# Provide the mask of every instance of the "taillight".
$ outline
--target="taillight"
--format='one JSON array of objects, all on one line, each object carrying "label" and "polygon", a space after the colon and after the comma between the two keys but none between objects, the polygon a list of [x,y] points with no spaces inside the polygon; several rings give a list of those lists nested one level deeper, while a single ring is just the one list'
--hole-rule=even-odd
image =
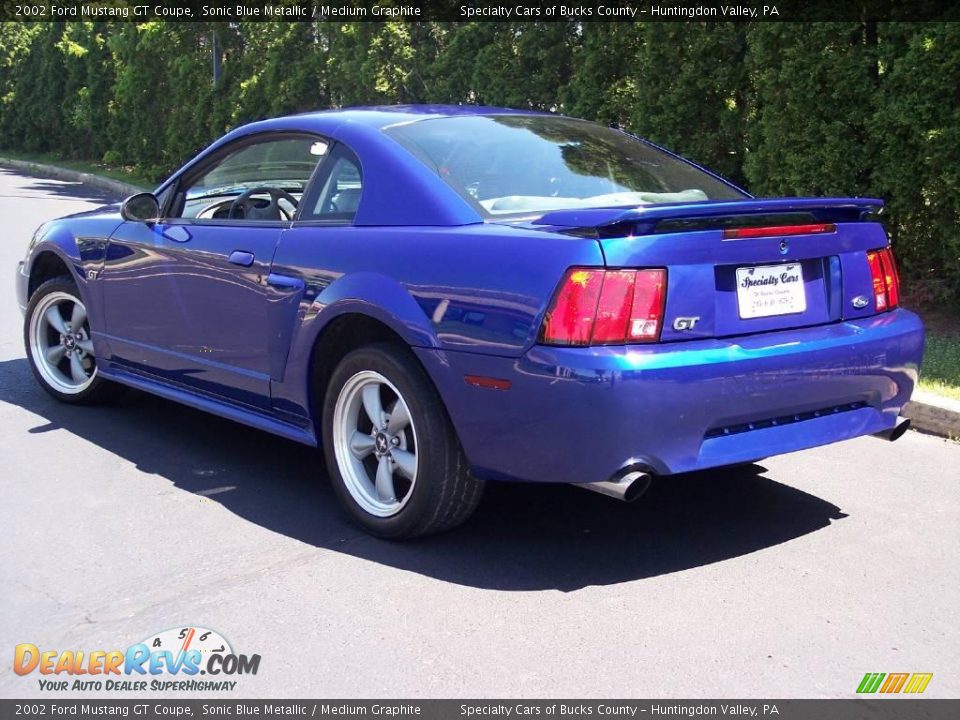
[{"label": "taillight", "polygon": [[546,344],[567,345],[616,344],[654,342],[659,339],[663,314],[666,278],[666,269],[618,270],[588,269],[571,269],[566,274],[550,305],[543,324],[540,340]]},{"label": "taillight", "polygon": [[897,307],[899,303],[899,277],[892,249],[888,246],[879,250],[868,252],[867,258],[871,274],[876,311],[881,312]]},{"label": "taillight", "polygon": [[596,344],[623,342],[627,332],[629,320],[629,313],[635,293],[635,271],[621,270],[608,272],[600,271],[603,276],[602,288],[597,306],[592,336],[589,341]]},{"label": "taillight", "polygon": [[894,255],[891,247],[887,247],[881,257],[884,268],[885,282],[888,293],[888,307],[892,309],[899,306],[899,275]]},{"label": "taillight", "polygon": [[592,336],[600,290],[603,282],[603,271],[576,269],[568,271],[561,286],[557,292],[546,318],[543,336],[546,341],[566,345],[589,345]]}]

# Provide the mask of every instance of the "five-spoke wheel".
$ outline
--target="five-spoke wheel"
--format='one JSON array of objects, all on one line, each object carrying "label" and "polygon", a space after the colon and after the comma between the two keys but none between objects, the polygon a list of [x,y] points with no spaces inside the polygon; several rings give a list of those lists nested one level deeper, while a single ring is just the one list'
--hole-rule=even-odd
[{"label": "five-spoke wheel", "polygon": [[72,394],[80,392],[90,385],[97,371],[85,308],[80,300],[64,292],[54,292],[45,296],[35,309],[30,320],[30,340],[33,353],[37,361],[38,369],[48,382],[62,392]]},{"label": "five-spoke wheel", "polygon": [[369,532],[382,537],[401,538],[441,531],[463,522],[479,503],[484,483],[469,474],[467,462],[441,400],[422,367],[408,349],[394,344],[376,344],[352,351],[341,360],[332,373],[325,395],[322,429],[324,450],[334,490],[354,520]]},{"label": "five-spoke wheel", "polygon": [[74,283],[68,278],[56,278],[42,284],[32,295],[27,310],[24,328],[24,341],[33,372],[47,392],[63,401],[77,403],[101,401],[115,387],[104,383],[99,376],[87,312]]},{"label": "five-spoke wheel", "polygon": [[334,414],[334,441],[338,464],[348,489],[356,501],[368,512],[378,517],[388,517],[400,511],[411,496],[418,470],[416,429],[411,419],[409,409],[396,387],[384,376],[372,370],[364,370],[350,378],[340,391]]}]

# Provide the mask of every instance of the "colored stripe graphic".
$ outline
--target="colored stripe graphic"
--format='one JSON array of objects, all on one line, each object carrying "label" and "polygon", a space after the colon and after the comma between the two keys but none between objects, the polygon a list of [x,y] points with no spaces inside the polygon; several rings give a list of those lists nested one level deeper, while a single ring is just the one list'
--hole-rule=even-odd
[{"label": "colored stripe graphic", "polygon": [[860,694],[870,694],[878,692],[884,694],[908,693],[913,694],[923,693],[933,677],[933,673],[892,673],[888,674],[880,673],[866,673],[855,691]]},{"label": "colored stripe graphic", "polygon": [[914,673],[904,690],[905,693],[923,693],[932,678],[933,674],[931,673]]},{"label": "colored stripe graphic", "polygon": [[874,693],[876,692],[885,676],[885,673],[866,673],[857,689],[856,693]]},{"label": "colored stripe graphic", "polygon": [[880,689],[880,693],[899,693],[906,682],[910,674],[908,673],[892,673],[888,675],[886,680]]}]

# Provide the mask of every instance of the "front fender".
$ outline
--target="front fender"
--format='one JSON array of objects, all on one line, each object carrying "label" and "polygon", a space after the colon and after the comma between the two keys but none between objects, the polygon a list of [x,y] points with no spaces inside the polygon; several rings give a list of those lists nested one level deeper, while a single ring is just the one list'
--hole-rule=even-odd
[{"label": "front fender", "polygon": [[36,260],[46,253],[53,253],[69,270],[74,279],[78,282],[85,278],[82,267],[82,261],[78,244],[72,234],[61,229],[49,230],[47,226],[41,226],[30,241],[24,261],[24,270],[27,275],[32,274]]},{"label": "front fender", "polygon": [[28,246],[22,270],[28,282],[35,269],[38,260],[48,255],[53,255],[66,267],[77,286],[80,297],[86,307],[95,347],[102,341],[99,336],[104,327],[102,307],[98,284],[95,280],[102,268],[110,235],[122,221],[110,213],[93,214],[89,213],[46,223],[36,231]]},{"label": "front fender", "polygon": [[29,271],[35,257],[46,251],[55,252],[71,271],[77,283],[84,282],[92,269],[96,275],[101,268],[106,254],[108,241],[113,232],[123,221],[111,213],[98,212],[78,215],[48,222],[38,228],[28,246],[24,267]]},{"label": "front fender", "polygon": [[[46,260],[52,255],[65,266],[78,288],[81,299],[86,307],[90,307],[90,291],[78,246],[71,235],[61,233],[59,237],[46,236],[42,238],[32,240],[22,266],[22,272],[29,284],[38,262],[42,259]],[[25,288],[24,307],[29,301],[29,289]]]}]

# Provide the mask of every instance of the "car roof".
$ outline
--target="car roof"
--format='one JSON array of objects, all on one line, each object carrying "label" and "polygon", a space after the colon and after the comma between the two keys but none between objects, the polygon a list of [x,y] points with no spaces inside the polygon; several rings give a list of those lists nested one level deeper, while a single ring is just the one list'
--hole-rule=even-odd
[{"label": "car roof", "polygon": [[297,115],[300,119],[316,118],[325,124],[333,117],[341,121],[360,123],[380,128],[403,123],[435,118],[463,116],[512,115],[522,114],[527,115],[551,115],[546,112],[474,105],[424,104],[405,105],[362,106],[305,112]]},{"label": "car roof", "polygon": [[237,127],[214,143],[211,148],[244,136],[264,132],[312,132],[342,140],[339,134],[348,128],[377,134],[389,127],[430,119],[460,117],[480,117],[502,115],[557,116],[552,113],[496,107],[465,105],[424,105],[366,106],[314,111],[271,118],[253,122]]}]

